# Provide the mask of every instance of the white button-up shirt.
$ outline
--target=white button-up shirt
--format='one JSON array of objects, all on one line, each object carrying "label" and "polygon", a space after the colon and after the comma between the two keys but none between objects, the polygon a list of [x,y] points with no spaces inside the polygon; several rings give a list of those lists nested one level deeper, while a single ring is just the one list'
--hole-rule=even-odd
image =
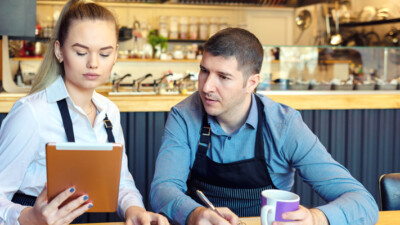
[{"label": "white button-up shirt", "polygon": [[[0,130],[0,224],[17,224],[20,213],[25,207],[11,202],[13,195],[18,191],[28,195],[38,196],[44,187],[46,180],[46,166],[45,145],[49,142],[67,142],[67,139],[57,101],[61,99],[66,98],[74,130],[75,142],[80,143],[108,143],[107,135],[103,121],[106,113],[113,126],[113,132],[116,143],[125,144],[120,121],[120,113],[115,104],[105,97],[95,92],[92,99],[98,111],[93,128],[85,113],[81,108],[73,103],[67,91],[63,80],[61,76],[47,88],[39,92],[29,95],[18,100],[2,123]],[[123,153],[118,204],[118,213],[123,217],[127,208],[131,206],[138,206],[143,207],[142,197],[137,188],[127,166],[127,156]]]}]

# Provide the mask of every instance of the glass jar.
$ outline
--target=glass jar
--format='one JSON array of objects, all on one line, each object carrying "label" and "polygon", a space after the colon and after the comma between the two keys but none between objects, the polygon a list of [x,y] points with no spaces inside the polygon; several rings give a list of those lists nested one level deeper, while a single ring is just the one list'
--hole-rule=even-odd
[{"label": "glass jar", "polygon": [[159,27],[159,34],[164,37],[168,37],[168,28],[167,17],[163,16],[160,16]]},{"label": "glass jar", "polygon": [[218,19],[216,17],[212,17],[210,18],[209,31],[209,37],[210,37],[216,33],[218,32],[219,27],[218,23]]},{"label": "glass jar", "polygon": [[180,39],[188,39],[188,17],[180,17],[179,30],[179,35]]},{"label": "glass jar", "polygon": [[220,17],[219,20],[219,30],[222,30],[228,27],[227,20],[227,18],[225,17]]},{"label": "glass jar", "polygon": [[178,19],[177,17],[171,16],[169,19],[170,23],[169,24],[169,38],[172,39],[178,39]]},{"label": "glass jar", "polygon": [[174,45],[173,58],[176,59],[183,59],[184,57],[183,49],[181,45],[176,45],[175,47]]},{"label": "glass jar", "polygon": [[189,38],[193,40],[199,39],[198,38],[198,21],[197,17],[190,17],[189,35]]},{"label": "glass jar", "polygon": [[202,17],[201,19],[200,17],[199,28],[199,39],[202,40],[206,40],[208,37],[208,19],[206,17]]}]

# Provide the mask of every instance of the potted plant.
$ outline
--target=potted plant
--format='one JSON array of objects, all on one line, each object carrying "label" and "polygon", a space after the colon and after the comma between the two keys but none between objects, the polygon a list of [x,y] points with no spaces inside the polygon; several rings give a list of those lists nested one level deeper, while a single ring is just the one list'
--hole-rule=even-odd
[{"label": "potted plant", "polygon": [[161,52],[166,51],[168,38],[163,36],[159,34],[157,29],[154,29],[150,31],[148,36],[147,38],[147,42],[152,46],[153,50],[153,58],[159,58]]}]

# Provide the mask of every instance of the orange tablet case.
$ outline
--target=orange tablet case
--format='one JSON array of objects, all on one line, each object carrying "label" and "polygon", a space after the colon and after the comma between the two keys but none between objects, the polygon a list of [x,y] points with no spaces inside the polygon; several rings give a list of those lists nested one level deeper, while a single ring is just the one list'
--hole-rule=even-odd
[{"label": "orange tablet case", "polygon": [[87,143],[83,146],[77,143],[67,143],[74,147],[67,150],[62,150],[56,149],[56,144],[59,148],[61,144],[51,143],[47,143],[46,148],[47,178],[48,196],[49,202],[60,193],[70,187],[75,186],[75,192],[72,197],[67,200],[63,205],[79,196],[86,194],[89,196],[89,201],[93,202],[93,207],[87,212],[115,212],[117,209],[120,177],[122,154],[123,149],[122,144],[102,144],[107,146],[112,145],[112,150],[97,149],[102,145],[96,144],[88,147]]}]

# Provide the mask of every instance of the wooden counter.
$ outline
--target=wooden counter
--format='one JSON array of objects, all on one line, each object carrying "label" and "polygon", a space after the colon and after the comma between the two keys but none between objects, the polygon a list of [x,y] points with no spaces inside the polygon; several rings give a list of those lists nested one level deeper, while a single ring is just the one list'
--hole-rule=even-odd
[{"label": "wooden counter", "polygon": [[[377,224],[375,225],[396,225],[400,224],[400,211],[380,211],[379,214],[379,219]],[[241,221],[245,223],[247,225],[261,225],[260,218],[258,217],[250,217],[246,218],[241,218]],[[120,222],[114,222],[112,223],[96,223],[86,224],[87,225],[124,225],[124,223]],[[84,225],[86,225],[85,224],[81,224]]]},{"label": "wooden counter", "polygon": [[[270,91],[262,93],[274,100],[290,106],[299,110],[314,110],[356,109],[400,109],[400,91]],[[148,112],[169,111],[169,109],[189,95],[112,95],[104,94],[118,106],[121,112]],[[11,108],[15,101],[27,94],[5,93],[0,93],[0,113],[7,113]]]}]

